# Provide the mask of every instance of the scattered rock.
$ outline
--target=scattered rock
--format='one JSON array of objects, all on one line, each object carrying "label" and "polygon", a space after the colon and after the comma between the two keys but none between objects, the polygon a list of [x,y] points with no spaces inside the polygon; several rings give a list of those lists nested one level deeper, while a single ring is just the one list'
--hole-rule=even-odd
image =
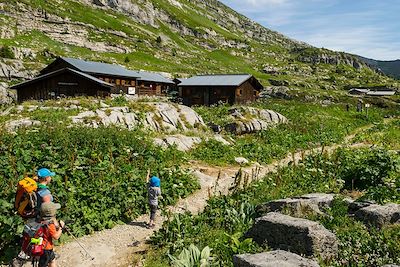
[{"label": "scattered rock", "polygon": [[260,245],[266,244],[275,249],[281,249],[293,252],[298,254],[310,256],[319,256],[323,259],[330,259],[336,257],[338,250],[338,243],[335,235],[320,224],[316,222],[308,220],[289,216],[274,212],[272,212],[260,218],[256,219],[255,225],[246,233],[246,236],[251,238]]},{"label": "scattered rock", "polygon": [[42,123],[39,121],[31,120],[28,118],[23,118],[25,119],[14,120],[6,122],[5,127],[8,131],[13,132],[17,130],[19,128],[30,127],[34,126],[38,126]]},{"label": "scattered rock", "polygon": [[369,225],[373,225],[379,227],[390,224],[400,223],[400,205],[398,204],[389,203],[383,206],[375,204],[362,208],[355,212],[355,218]]},{"label": "scattered rock", "polygon": [[333,200],[335,195],[333,194],[313,193],[297,197],[275,200],[266,203],[260,204],[257,208],[259,214],[264,215],[270,212],[275,212],[288,211],[291,215],[296,217],[300,217],[309,213],[320,214],[325,210],[331,206]]},{"label": "scattered rock", "polygon": [[220,135],[216,134],[215,136],[214,134],[214,139],[219,142],[225,145],[231,145],[231,143],[226,140]]},{"label": "scattered rock", "polygon": [[268,86],[270,87],[265,87],[263,91],[260,94],[260,98],[265,98],[270,97],[274,98],[290,100],[292,98],[288,92],[291,90],[288,87],[284,86]]},{"label": "scattered rock", "polygon": [[233,262],[235,267],[278,267],[276,266],[285,267],[296,267],[300,266],[305,267],[318,267],[319,265],[316,261],[309,259],[304,258],[296,254],[289,252],[281,250],[277,250],[269,252],[254,254],[250,254],[234,255]]},{"label": "scattered rock", "polygon": [[235,162],[242,165],[243,164],[248,164],[249,162],[246,158],[242,157],[236,157],[235,160]]}]

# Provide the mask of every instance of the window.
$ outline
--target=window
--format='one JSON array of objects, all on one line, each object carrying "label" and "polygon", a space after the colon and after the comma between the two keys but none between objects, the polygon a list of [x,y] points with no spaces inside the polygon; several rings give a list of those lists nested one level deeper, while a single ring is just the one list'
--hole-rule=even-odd
[{"label": "window", "polygon": [[135,86],[135,81],[133,80],[131,80],[131,85],[134,86]]},{"label": "window", "polygon": [[242,96],[243,92],[242,89],[238,88],[236,91],[236,96]]},{"label": "window", "polygon": [[109,81],[110,83],[110,79],[109,78],[105,78],[104,81],[108,83]]},{"label": "window", "polygon": [[116,85],[120,85],[121,83],[120,79],[116,79]]},{"label": "window", "polygon": [[125,85],[126,81],[125,80],[121,80],[121,84],[124,85]]}]

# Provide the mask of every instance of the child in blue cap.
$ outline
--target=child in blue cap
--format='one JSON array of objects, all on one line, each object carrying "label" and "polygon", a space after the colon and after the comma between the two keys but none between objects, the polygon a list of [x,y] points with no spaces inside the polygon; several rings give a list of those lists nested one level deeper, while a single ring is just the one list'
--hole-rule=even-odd
[{"label": "child in blue cap", "polygon": [[162,199],[160,185],[160,180],[157,176],[150,175],[150,170],[148,170],[146,180],[148,184],[148,200],[150,207],[150,220],[148,224],[149,229],[150,228],[154,228],[155,224],[155,218],[158,207],[158,198]]}]

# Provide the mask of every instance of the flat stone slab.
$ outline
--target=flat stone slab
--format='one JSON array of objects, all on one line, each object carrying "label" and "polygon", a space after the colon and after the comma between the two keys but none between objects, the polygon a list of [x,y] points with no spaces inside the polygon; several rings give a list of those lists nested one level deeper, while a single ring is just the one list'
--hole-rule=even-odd
[{"label": "flat stone slab", "polygon": [[385,225],[392,224],[400,223],[400,205],[398,204],[391,203],[384,205],[380,205],[374,204],[360,209],[355,212],[355,218],[365,223],[366,224],[381,227]]},{"label": "flat stone slab", "polygon": [[336,257],[338,250],[338,242],[335,235],[317,222],[289,216],[274,212],[271,212],[266,215],[256,219],[256,221],[252,228],[246,233],[246,236],[251,238],[260,245],[267,245],[272,248],[276,249],[280,249],[293,252],[301,255],[312,256],[319,256],[323,259],[330,259]]},{"label": "flat stone slab", "polygon": [[313,194],[308,194],[298,197],[289,198],[276,200],[261,204],[257,208],[258,213],[264,215],[270,212],[280,212],[284,210],[289,211],[291,215],[298,216],[308,213],[315,213],[320,214],[325,209],[330,207],[335,196],[334,194],[312,193]]},{"label": "flat stone slab", "polygon": [[315,261],[310,259],[304,258],[296,254],[289,252],[281,250],[275,250],[277,251],[265,252],[267,253],[249,254],[235,255],[233,258],[233,262],[235,267],[300,267],[298,266],[307,267],[319,267],[319,264]]}]

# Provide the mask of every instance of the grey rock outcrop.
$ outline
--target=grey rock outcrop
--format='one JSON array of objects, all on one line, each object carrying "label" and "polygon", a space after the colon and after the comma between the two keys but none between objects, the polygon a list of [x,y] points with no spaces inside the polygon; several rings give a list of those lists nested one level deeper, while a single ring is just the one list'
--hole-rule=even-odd
[{"label": "grey rock outcrop", "polygon": [[400,223],[400,205],[398,204],[390,203],[385,205],[379,205],[375,204],[362,208],[355,212],[355,218],[369,225],[373,225],[379,227],[381,227],[385,225],[392,224]]},{"label": "grey rock outcrop", "polygon": [[155,138],[154,141],[155,144],[163,147],[174,146],[176,146],[177,149],[181,151],[187,151],[191,149],[197,144],[201,143],[201,138],[197,137],[190,137],[182,135],[175,135],[171,136],[168,136],[162,139],[158,138]]},{"label": "grey rock outcrop", "polygon": [[296,254],[282,250],[277,250],[269,252],[254,254],[250,254],[234,255],[233,262],[235,267],[278,267],[276,266],[283,267],[317,267],[320,265],[315,261],[310,259],[304,258]]},{"label": "grey rock outcrop", "polygon": [[19,79],[21,78],[26,79],[34,77],[34,73],[26,69],[21,60],[5,59],[0,59],[0,78],[11,79],[15,78]]},{"label": "grey rock outcrop", "polygon": [[281,99],[290,99],[292,98],[289,94],[290,89],[288,87],[284,86],[268,86],[270,87],[265,87],[263,91],[259,94],[261,98],[265,98],[269,97]]},{"label": "grey rock outcrop", "polygon": [[234,108],[230,110],[231,117],[235,120],[233,123],[230,123],[225,126],[225,130],[236,134],[240,134],[251,133],[260,131],[264,130],[273,125],[281,123],[286,123],[287,121],[286,117],[274,111],[270,110],[259,109],[251,107],[242,107],[240,108]]},{"label": "grey rock outcrop", "polygon": [[330,207],[335,195],[333,194],[314,193],[312,194],[308,194],[298,197],[275,200],[265,203],[261,204],[257,207],[258,213],[264,215],[270,212],[278,212],[285,211],[289,212],[292,216],[300,216],[305,215],[309,213],[322,214],[324,210]]},{"label": "grey rock outcrop", "polygon": [[9,104],[13,102],[16,98],[16,94],[6,88],[8,88],[8,86],[6,83],[0,82],[0,105],[5,104]]},{"label": "grey rock outcrop", "polygon": [[191,129],[201,127],[206,127],[201,117],[192,109],[186,106],[169,104],[170,103],[148,103],[144,104],[149,111],[144,112],[140,110],[131,109],[127,107],[107,107],[101,108],[95,111],[85,111],[75,116],[70,117],[73,123],[80,123],[89,126],[96,127],[101,125],[106,126],[114,125],[130,129],[137,127],[139,124],[156,131],[164,131],[169,132],[181,129],[185,131]]},{"label": "grey rock outcrop", "polygon": [[330,259],[336,257],[338,250],[338,242],[335,235],[320,224],[316,222],[304,219],[296,218],[278,213],[272,212],[264,216],[257,219],[254,225],[246,234],[247,237],[253,238],[254,241],[261,245],[265,244],[275,249],[281,249],[293,252],[298,254],[310,256],[319,256],[323,259]]}]

